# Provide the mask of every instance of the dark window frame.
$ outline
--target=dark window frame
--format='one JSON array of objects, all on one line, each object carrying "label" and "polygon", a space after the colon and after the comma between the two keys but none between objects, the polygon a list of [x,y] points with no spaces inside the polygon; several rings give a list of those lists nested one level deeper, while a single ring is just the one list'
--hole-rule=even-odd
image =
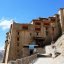
[{"label": "dark window frame", "polygon": [[33,33],[30,33],[30,37],[32,34]]},{"label": "dark window frame", "polygon": [[19,35],[19,32],[16,33]]},{"label": "dark window frame", "polygon": [[41,31],[41,28],[35,28],[36,31]]},{"label": "dark window frame", "polygon": [[46,35],[48,35],[48,27],[46,27]]},{"label": "dark window frame", "polygon": [[35,22],[35,25],[41,25],[41,23],[39,22]]},{"label": "dark window frame", "polygon": [[17,37],[17,41],[19,41],[19,37]]},{"label": "dark window frame", "polygon": [[37,37],[39,34],[39,32],[36,32]]},{"label": "dark window frame", "polygon": [[28,30],[28,26],[22,26],[23,31],[24,30]]}]

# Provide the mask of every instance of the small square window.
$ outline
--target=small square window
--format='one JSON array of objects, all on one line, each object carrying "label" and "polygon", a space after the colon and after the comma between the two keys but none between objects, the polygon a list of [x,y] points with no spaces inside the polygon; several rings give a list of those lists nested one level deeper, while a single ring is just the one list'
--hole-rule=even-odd
[{"label": "small square window", "polygon": [[48,27],[46,27],[46,35],[48,35]]},{"label": "small square window", "polygon": [[19,32],[16,33],[19,35]]},{"label": "small square window", "polygon": [[19,41],[19,37],[17,37],[17,41]]},{"label": "small square window", "polygon": [[54,31],[54,27],[52,27],[53,32]]},{"label": "small square window", "polygon": [[38,35],[38,32],[35,33]]},{"label": "small square window", "polygon": [[41,25],[41,23],[39,22],[35,22],[35,25]]},{"label": "small square window", "polygon": [[24,30],[28,30],[28,26],[26,25],[24,26],[22,26],[23,31]]},{"label": "small square window", "polygon": [[30,37],[32,35],[30,32]]},{"label": "small square window", "polygon": [[48,35],[48,31],[46,31],[46,35]]}]

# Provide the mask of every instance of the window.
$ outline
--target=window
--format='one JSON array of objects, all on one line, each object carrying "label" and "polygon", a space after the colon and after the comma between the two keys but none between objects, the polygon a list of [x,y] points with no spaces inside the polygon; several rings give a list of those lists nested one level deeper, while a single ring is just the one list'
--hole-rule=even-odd
[{"label": "window", "polygon": [[54,27],[52,27],[53,32],[54,31]]},{"label": "window", "polygon": [[55,18],[51,18],[51,21],[55,21]]},{"label": "window", "polygon": [[17,41],[19,41],[19,37],[17,37]]},{"label": "window", "polygon": [[19,35],[19,32],[16,33]]},{"label": "window", "polygon": [[36,33],[38,37],[38,32],[36,32]]},{"label": "window", "polygon": [[41,23],[39,22],[35,22],[35,25],[41,25]]},{"label": "window", "polygon": [[26,26],[22,26],[23,31],[24,30],[28,30],[28,26],[24,25]]},{"label": "window", "polygon": [[35,28],[36,31],[40,31],[42,29],[40,28]]},{"label": "window", "polygon": [[48,35],[48,27],[46,27],[46,35]]},{"label": "window", "polygon": [[48,35],[48,31],[46,31],[46,35]]}]

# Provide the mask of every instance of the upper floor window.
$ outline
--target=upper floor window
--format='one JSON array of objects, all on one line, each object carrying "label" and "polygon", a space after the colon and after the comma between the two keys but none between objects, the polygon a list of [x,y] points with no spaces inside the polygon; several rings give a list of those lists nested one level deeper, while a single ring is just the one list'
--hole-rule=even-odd
[{"label": "upper floor window", "polygon": [[54,27],[52,27],[52,31],[54,31]]},{"label": "upper floor window", "polygon": [[40,31],[42,29],[40,28],[35,28],[36,31]]},{"label": "upper floor window", "polygon": [[19,35],[19,32],[16,33]]},{"label": "upper floor window", "polygon": [[17,37],[17,41],[19,41],[19,37]]},{"label": "upper floor window", "polygon": [[44,25],[49,25],[51,23],[47,22],[44,22]]},{"label": "upper floor window", "polygon": [[28,30],[28,26],[26,25],[24,26],[22,26],[23,31],[24,30]]},{"label": "upper floor window", "polygon": [[35,22],[35,25],[41,25],[41,23],[39,22]]},{"label": "upper floor window", "polygon": [[48,35],[48,31],[46,31],[46,35]]},{"label": "upper floor window", "polygon": [[30,33],[30,37],[32,34],[33,33]]},{"label": "upper floor window", "polygon": [[37,37],[39,33],[37,31],[36,33]]},{"label": "upper floor window", "polygon": [[46,35],[48,35],[48,27],[46,27]]},{"label": "upper floor window", "polygon": [[51,21],[55,21],[55,18],[51,18]]}]

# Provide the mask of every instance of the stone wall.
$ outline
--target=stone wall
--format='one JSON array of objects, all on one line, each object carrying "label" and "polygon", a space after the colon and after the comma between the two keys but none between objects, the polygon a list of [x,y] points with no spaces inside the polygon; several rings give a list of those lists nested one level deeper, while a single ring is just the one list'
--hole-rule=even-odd
[{"label": "stone wall", "polygon": [[37,54],[36,54],[26,57],[19,59],[18,59],[15,61],[11,61],[7,64],[29,64],[35,62],[35,61],[37,58]]}]

